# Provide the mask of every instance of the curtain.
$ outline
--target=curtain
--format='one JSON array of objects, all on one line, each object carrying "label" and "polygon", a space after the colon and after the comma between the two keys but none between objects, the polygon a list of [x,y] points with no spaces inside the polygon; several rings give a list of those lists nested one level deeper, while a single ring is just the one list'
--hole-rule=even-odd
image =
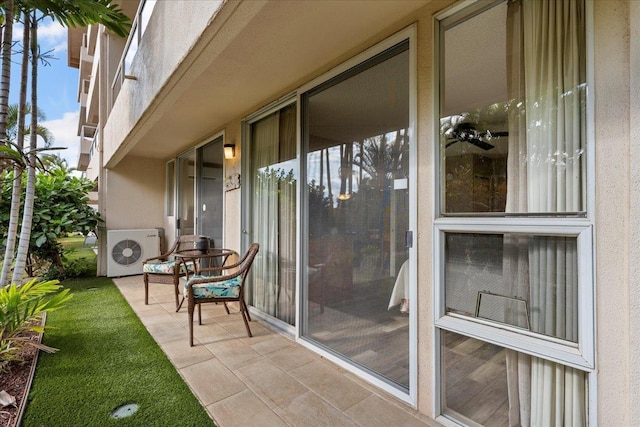
[{"label": "curtain", "polygon": [[252,125],[252,193],[251,210],[253,239],[262,246],[252,268],[253,279],[251,293],[251,304],[258,309],[287,323],[293,324],[295,320],[296,236],[296,187],[297,177],[295,173],[296,138],[296,106],[290,106],[257,122]]},{"label": "curtain", "polygon": [[296,205],[297,183],[297,177],[294,172],[296,168],[296,106],[290,106],[280,111],[280,145],[281,173],[285,179],[280,179],[279,188],[279,218],[280,222],[279,233],[279,248],[280,252],[279,261],[280,276],[277,317],[289,324],[293,325],[295,321],[296,289]]},{"label": "curtain", "polygon": [[279,281],[279,274],[277,261],[279,255],[278,232],[279,227],[278,204],[278,181],[272,165],[278,163],[279,149],[279,114],[275,113],[252,125],[252,172],[253,176],[251,212],[253,240],[259,243],[261,247],[252,267],[253,272],[252,305],[258,309],[270,315],[276,315],[277,297],[277,285]]},{"label": "curtain", "polygon": [[[507,27],[508,88],[510,98],[507,206],[506,211],[512,213],[557,213],[582,211],[583,190],[582,144],[584,133],[582,84],[585,80],[583,63],[584,47],[585,15],[583,2],[571,0],[515,0],[508,4]],[[504,241],[503,275],[513,295],[529,301],[530,327],[533,332],[578,342],[576,241],[572,238],[506,235]],[[536,426],[586,425],[585,393],[585,375],[581,371],[509,350],[506,359],[510,408],[509,425]]]}]

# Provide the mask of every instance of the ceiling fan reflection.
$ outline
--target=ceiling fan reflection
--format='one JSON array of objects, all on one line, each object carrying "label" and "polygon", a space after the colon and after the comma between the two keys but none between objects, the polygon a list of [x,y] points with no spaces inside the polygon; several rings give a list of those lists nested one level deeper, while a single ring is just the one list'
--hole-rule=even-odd
[{"label": "ceiling fan reflection", "polygon": [[488,130],[484,132],[478,132],[474,125],[471,123],[461,123],[446,131],[445,136],[450,139],[445,146],[446,149],[456,142],[466,142],[479,148],[486,151],[496,147],[488,142],[493,138],[496,138],[508,136],[508,132],[492,132]]}]

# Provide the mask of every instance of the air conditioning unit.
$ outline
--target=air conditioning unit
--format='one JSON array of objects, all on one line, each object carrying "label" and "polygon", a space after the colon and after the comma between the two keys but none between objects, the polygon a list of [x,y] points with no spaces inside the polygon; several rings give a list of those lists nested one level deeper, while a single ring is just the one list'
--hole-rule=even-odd
[{"label": "air conditioning unit", "polygon": [[142,274],[142,263],[146,259],[160,255],[159,229],[135,229],[133,230],[107,230],[107,276],[112,277],[134,275]]}]

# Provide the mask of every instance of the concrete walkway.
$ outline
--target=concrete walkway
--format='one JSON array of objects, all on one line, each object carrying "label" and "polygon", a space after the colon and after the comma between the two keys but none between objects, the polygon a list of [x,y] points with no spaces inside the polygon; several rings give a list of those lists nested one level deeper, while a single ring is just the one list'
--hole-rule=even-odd
[{"label": "concrete walkway", "polygon": [[366,383],[338,366],[256,321],[250,322],[254,337],[248,339],[241,317],[237,312],[227,315],[222,305],[206,304],[202,307],[203,325],[194,325],[194,347],[189,347],[186,305],[176,314],[172,285],[150,284],[149,306],[144,304],[144,291],[142,275],[113,279],[128,302],[218,426],[222,427],[243,426],[365,426],[369,427],[412,426],[435,426],[439,424],[421,415],[393,397]]}]

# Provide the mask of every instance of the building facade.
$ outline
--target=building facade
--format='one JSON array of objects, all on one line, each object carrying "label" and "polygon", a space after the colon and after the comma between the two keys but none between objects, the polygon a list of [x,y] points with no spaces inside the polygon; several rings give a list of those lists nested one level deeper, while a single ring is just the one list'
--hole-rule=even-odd
[{"label": "building facade", "polygon": [[640,213],[640,146],[633,142],[640,133],[640,3],[620,0],[398,1],[121,1],[134,23],[128,40],[120,39],[99,26],[69,30],[69,65],[79,68],[81,154],[78,167],[97,183],[99,209],[106,222],[100,233],[99,274],[107,274],[107,230],[162,229],[165,248],[180,234],[207,234],[217,246],[243,251],[253,242],[260,243],[246,299],[254,316],[444,425],[637,425],[640,421],[640,312],[640,226],[636,215]]}]

